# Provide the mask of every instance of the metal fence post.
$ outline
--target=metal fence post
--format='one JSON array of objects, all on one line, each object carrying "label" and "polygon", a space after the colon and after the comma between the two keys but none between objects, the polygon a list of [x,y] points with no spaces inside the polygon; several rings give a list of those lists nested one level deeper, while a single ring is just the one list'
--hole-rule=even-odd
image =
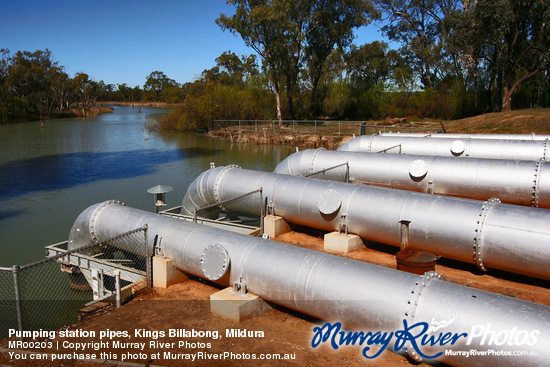
[{"label": "metal fence post", "polygon": [[146,277],[148,289],[152,287],[152,255],[155,255],[150,253],[148,239],[148,226],[146,223],[143,227],[144,235],[145,252],[146,258]]},{"label": "metal fence post", "polygon": [[118,270],[114,270],[115,282],[115,291],[116,307],[119,308],[121,307],[121,294],[120,275],[120,270],[116,269]]},{"label": "metal fence post", "polygon": [[14,283],[15,301],[16,311],[17,315],[17,319],[19,331],[23,331],[23,317],[22,313],[21,294],[20,283],[19,279],[20,267],[15,264],[12,268],[13,279]]},{"label": "metal fence post", "polygon": [[261,187],[259,192],[260,198],[260,221],[260,233],[263,234],[264,232],[264,220],[265,212],[264,214],[263,195],[263,187]]},{"label": "metal fence post", "polygon": [[314,123],[315,129],[315,135],[317,135],[317,122],[315,119]]}]

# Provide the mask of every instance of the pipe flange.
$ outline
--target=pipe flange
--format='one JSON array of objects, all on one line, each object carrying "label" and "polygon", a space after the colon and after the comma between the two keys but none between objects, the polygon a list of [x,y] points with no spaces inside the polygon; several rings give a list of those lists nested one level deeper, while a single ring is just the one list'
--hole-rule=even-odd
[{"label": "pipe flange", "polygon": [[90,218],[89,227],[89,231],[91,239],[95,242],[99,241],[99,239],[96,234],[95,228],[95,224],[97,217],[101,211],[102,210],[109,205],[114,204],[123,205],[121,206],[125,206],[127,205],[123,202],[118,200],[110,200],[102,202],[96,209],[95,209]]},{"label": "pipe flange", "polygon": [[[435,271],[429,271],[424,274],[419,278],[411,292],[411,297],[408,301],[408,309],[405,313],[405,315],[408,325],[412,325],[413,323],[419,300],[423,291],[426,287],[429,282],[434,279],[440,279],[443,277]],[[414,360],[418,362],[422,362],[422,358],[415,350],[410,342],[407,342],[405,345],[408,355]]]},{"label": "pipe flange", "polygon": [[428,166],[426,162],[424,160],[420,159],[415,159],[417,160],[412,161],[409,166],[409,174],[412,179],[421,179],[425,177],[428,172]]},{"label": "pipe flange", "polygon": [[200,260],[201,269],[203,273],[206,278],[212,281],[218,280],[224,276],[228,270],[230,265],[230,257],[228,253],[225,248],[221,245],[217,244],[212,244],[205,247],[202,253]]},{"label": "pipe flange", "polygon": [[541,158],[536,164],[535,171],[535,175],[533,183],[533,190],[532,197],[531,206],[536,207],[538,207],[539,203],[539,199],[540,183],[541,173],[544,165],[543,164],[544,161]]},{"label": "pipe flange", "polygon": [[225,166],[221,171],[220,171],[216,177],[215,182],[213,187],[213,191],[214,197],[216,202],[221,201],[219,196],[219,192],[218,187],[221,180],[225,173],[231,169],[236,168],[241,168],[240,166],[233,164]]},{"label": "pipe flange", "polygon": [[486,272],[486,268],[483,262],[482,243],[482,234],[485,223],[489,213],[492,208],[502,201],[497,198],[489,198],[482,206],[477,223],[476,233],[474,239],[474,243],[473,248],[474,252],[473,257],[479,269]]},{"label": "pipe flange", "polygon": [[459,156],[463,154],[466,148],[466,145],[464,141],[460,140],[456,140],[452,142],[450,150],[453,156]]},{"label": "pipe flange", "polygon": [[318,209],[322,214],[329,215],[333,214],[339,210],[341,206],[342,201],[340,196],[337,191],[332,189],[328,189],[323,192],[319,197],[318,202]]},{"label": "pipe flange", "polygon": [[309,168],[309,172],[308,174],[310,175],[314,173],[314,164],[317,157],[317,156],[321,150],[325,150],[325,149],[321,147],[322,148],[317,148],[314,152],[310,161]]},{"label": "pipe flange", "polygon": [[543,147],[543,152],[541,160],[544,161],[545,161],[549,158],[548,155],[549,150],[548,148],[550,143],[550,139],[545,139]]},{"label": "pipe flange", "polygon": [[370,137],[370,138],[367,144],[367,148],[366,151],[368,152],[372,152],[372,147],[374,138],[376,135],[377,134],[372,134]]}]

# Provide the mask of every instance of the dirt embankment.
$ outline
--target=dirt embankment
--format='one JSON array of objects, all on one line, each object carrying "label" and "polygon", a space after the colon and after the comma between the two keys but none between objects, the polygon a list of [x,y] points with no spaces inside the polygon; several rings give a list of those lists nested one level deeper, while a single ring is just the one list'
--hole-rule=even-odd
[{"label": "dirt embankment", "polygon": [[73,108],[57,117],[85,117],[96,116],[100,114],[107,113],[113,113],[113,108],[105,106],[98,105],[100,106],[94,106],[87,108]]},{"label": "dirt embankment", "polygon": [[236,132],[220,130],[215,130],[207,133],[207,137],[226,140],[237,143],[264,144],[285,145],[302,148],[317,148],[322,147],[328,149],[335,149],[346,141],[352,136],[343,135],[339,136],[335,135],[292,134],[286,133],[277,134],[269,133],[256,133],[249,131]]},{"label": "dirt embankment", "polygon": [[160,108],[164,107],[173,108],[179,105],[178,103],[156,102],[152,101],[144,102],[135,102],[127,101],[129,102],[113,101],[103,101],[98,103],[99,106],[108,105],[131,106],[135,106],[156,107],[160,107]]},{"label": "dirt embankment", "polygon": [[[418,132],[425,128],[433,131],[440,130],[443,126],[448,133],[473,133],[528,134],[532,133],[543,134],[550,134],[550,108],[545,109],[535,109],[490,113],[463,119],[450,121],[428,120],[417,121],[410,119],[388,119],[377,121],[366,121],[367,125],[374,127],[380,126],[380,129],[369,130],[368,134],[378,131],[410,132],[413,126]],[[325,132],[321,126],[318,134],[307,134],[291,133],[285,129],[275,132],[262,131],[258,132],[247,130],[240,131],[233,129],[216,130],[208,132],[208,137],[240,143],[287,145],[304,149],[322,147],[328,149],[335,149],[354,136],[350,134],[335,135],[334,130],[329,129]]]}]

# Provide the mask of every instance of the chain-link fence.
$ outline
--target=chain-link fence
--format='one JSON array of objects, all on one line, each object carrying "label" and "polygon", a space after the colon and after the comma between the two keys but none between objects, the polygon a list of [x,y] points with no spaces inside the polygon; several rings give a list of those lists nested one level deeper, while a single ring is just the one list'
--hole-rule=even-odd
[{"label": "chain-link fence", "polygon": [[14,266],[10,268],[0,268],[0,338],[7,337],[10,329],[19,330],[49,330],[56,329],[77,321],[80,309],[94,300],[100,300],[145,288],[150,282],[150,264],[147,246],[147,228],[144,227],[101,242],[97,242],[74,250],[66,250],[67,241],[46,247],[48,257],[43,260],[22,266]]},{"label": "chain-link fence", "polygon": [[400,123],[391,125],[373,124],[369,124],[364,121],[340,121],[318,120],[285,120],[281,121],[275,120],[214,120],[210,126],[210,130],[225,130],[235,132],[241,132],[246,131],[258,134],[312,134],[316,135],[320,134],[325,135],[369,135],[384,132],[413,132],[438,133],[444,131],[441,127],[432,122],[417,122],[408,124]]},{"label": "chain-link fence", "polygon": [[216,226],[216,222],[220,223],[219,229],[229,223],[233,225],[260,228],[259,233],[263,233],[263,226],[264,204],[262,198],[262,188],[212,205],[196,209],[194,215],[194,221],[199,222],[205,219],[210,221],[212,226]]}]

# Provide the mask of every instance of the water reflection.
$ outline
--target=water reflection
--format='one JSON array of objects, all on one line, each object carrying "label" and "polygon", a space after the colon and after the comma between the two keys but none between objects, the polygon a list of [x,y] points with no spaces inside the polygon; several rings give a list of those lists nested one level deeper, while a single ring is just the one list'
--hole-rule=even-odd
[{"label": "water reflection", "polygon": [[216,148],[190,147],[181,149],[165,150],[146,149],[118,152],[103,152],[97,153],[83,152],[44,156],[7,162],[0,165],[0,199],[6,198],[43,190],[59,190],[95,181],[107,179],[122,179],[145,175],[153,173],[158,165],[185,159],[203,156],[210,156],[216,154]]},{"label": "water reflection", "polygon": [[152,196],[145,191],[149,188],[161,184],[172,186],[174,190],[167,197],[168,205],[175,206],[180,204],[189,184],[201,173],[210,167],[210,162],[215,162],[216,166],[236,164],[244,168],[270,171],[295,148],[290,147],[244,144],[209,139],[200,133],[143,132],[143,124],[151,114],[168,111],[163,109],[143,108],[141,114],[131,107],[115,106],[115,112],[94,117],[48,120],[45,129],[41,129],[38,121],[0,126],[0,229],[1,233],[0,240],[0,266],[9,266],[38,260],[44,256],[43,246],[66,239],[77,216],[90,205],[106,200],[115,199],[123,201],[130,206],[145,210],[154,210]]}]

